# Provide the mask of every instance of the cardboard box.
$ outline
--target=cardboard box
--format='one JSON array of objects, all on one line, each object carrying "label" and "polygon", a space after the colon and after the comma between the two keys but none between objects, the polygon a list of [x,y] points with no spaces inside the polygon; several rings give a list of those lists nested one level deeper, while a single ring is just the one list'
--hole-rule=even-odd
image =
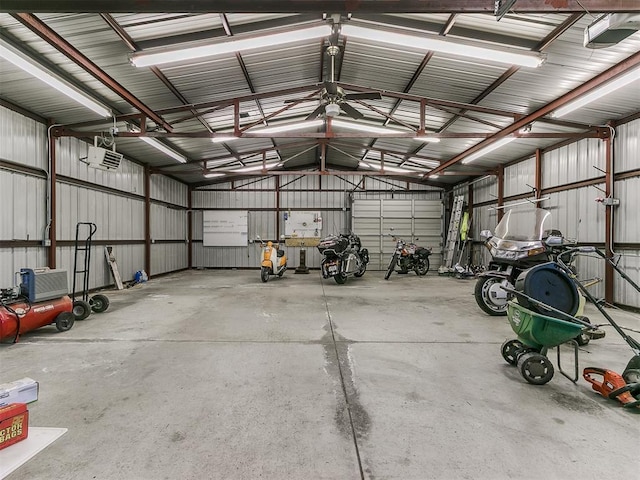
[{"label": "cardboard box", "polygon": [[0,450],[25,439],[28,437],[28,412],[26,403],[15,403],[10,405],[0,408]]},{"label": "cardboard box", "polygon": [[38,400],[39,383],[30,378],[24,378],[10,383],[0,384],[0,407],[2,407],[14,403],[25,403],[27,404]]}]

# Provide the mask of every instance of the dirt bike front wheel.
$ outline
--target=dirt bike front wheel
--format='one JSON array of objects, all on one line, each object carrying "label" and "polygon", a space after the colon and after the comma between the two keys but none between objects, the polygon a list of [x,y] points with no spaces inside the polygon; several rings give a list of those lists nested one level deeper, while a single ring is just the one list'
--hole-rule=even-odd
[{"label": "dirt bike front wheel", "polygon": [[388,280],[395,268],[397,263],[397,254],[394,254],[391,259],[386,273],[384,278],[386,279],[384,280]]}]

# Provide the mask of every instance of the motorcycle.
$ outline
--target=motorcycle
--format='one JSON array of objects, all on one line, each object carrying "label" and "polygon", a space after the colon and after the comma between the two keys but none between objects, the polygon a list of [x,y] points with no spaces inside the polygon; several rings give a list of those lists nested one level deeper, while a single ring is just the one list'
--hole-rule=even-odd
[{"label": "motorcycle", "polygon": [[433,249],[421,247],[413,243],[408,243],[398,237],[391,235],[396,244],[396,246],[384,278],[387,281],[395,269],[399,267],[398,273],[405,274],[411,269],[419,276],[427,275],[430,265],[429,258]]},{"label": "motorcycle", "polygon": [[348,276],[362,277],[366,270],[369,259],[368,249],[362,248],[360,238],[351,232],[350,234],[330,235],[322,239],[317,248],[322,255],[321,266],[322,277],[325,279],[333,277],[336,283],[343,284],[346,282]]},{"label": "motorcycle", "polygon": [[545,224],[550,224],[551,212],[540,208],[533,210],[508,210],[496,227],[494,235],[488,230],[481,231],[481,237],[486,239],[485,244],[492,257],[487,270],[480,274],[475,287],[474,294],[478,306],[486,313],[492,316],[507,316],[507,304],[513,295],[501,287],[513,290],[517,278],[523,271],[540,264],[556,260],[558,255],[573,244],[566,242],[559,230],[545,230]]},{"label": "motorcycle", "polygon": [[[276,275],[281,278],[287,269],[287,258],[284,250],[280,250],[280,243],[269,241],[265,242],[258,236],[255,238],[260,242],[261,248],[261,281],[266,283],[271,275]],[[281,243],[284,239],[284,236],[281,236]]]}]

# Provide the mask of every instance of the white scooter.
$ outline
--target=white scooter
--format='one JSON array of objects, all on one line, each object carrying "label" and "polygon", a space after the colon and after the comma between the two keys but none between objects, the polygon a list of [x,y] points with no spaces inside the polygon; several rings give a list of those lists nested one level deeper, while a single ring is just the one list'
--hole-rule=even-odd
[{"label": "white scooter", "polygon": [[284,235],[280,237],[280,243],[275,243],[271,241],[264,242],[258,235],[256,238],[261,244],[261,281],[266,283],[271,275],[276,275],[281,278],[287,268],[287,258],[285,252],[279,248],[284,239]]}]

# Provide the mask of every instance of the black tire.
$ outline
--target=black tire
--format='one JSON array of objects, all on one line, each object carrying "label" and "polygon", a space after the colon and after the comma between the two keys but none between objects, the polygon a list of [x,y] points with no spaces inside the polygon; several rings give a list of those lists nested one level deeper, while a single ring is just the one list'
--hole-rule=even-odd
[{"label": "black tire", "polygon": [[70,330],[75,322],[75,318],[73,312],[62,312],[55,318],[55,326],[59,332],[64,332]]},{"label": "black tire", "polygon": [[519,354],[524,347],[522,343],[516,339],[508,340],[503,343],[501,347],[501,353],[505,361],[511,365],[516,365]]},{"label": "black tire", "polygon": [[414,269],[415,273],[419,276],[423,276],[426,275],[429,270],[430,264],[428,257],[423,259],[419,259]]},{"label": "black tire", "polygon": [[493,316],[507,316],[507,302],[503,305],[496,304],[492,302],[489,295],[489,291],[494,284],[501,283],[504,279],[497,277],[480,277],[476,283],[474,293],[475,298],[478,305],[486,314]]},{"label": "black tire", "polygon": [[554,367],[547,357],[539,353],[533,352],[529,352],[519,357],[517,366],[524,379],[529,383],[536,385],[541,385],[545,384],[551,380],[554,374]]},{"label": "black tire", "polygon": [[[578,344],[580,346],[585,346],[590,343],[591,338],[589,335],[587,330],[586,329],[582,331],[583,332],[574,338],[574,339]],[[583,316],[581,317],[576,317],[588,323],[591,323],[588,317]]]},{"label": "black tire", "polygon": [[394,254],[391,259],[386,273],[384,279],[388,280],[395,268],[397,261],[397,254]]},{"label": "black tire", "polygon": [[363,265],[359,271],[354,274],[355,277],[362,277],[365,273],[367,268],[367,264],[365,263],[363,263]]},{"label": "black tire", "polygon": [[333,277],[336,283],[341,285],[345,283],[347,279],[348,278],[344,275],[340,273]]},{"label": "black tire", "polygon": [[268,267],[261,267],[261,281],[264,283],[268,282],[269,278],[270,271]]},{"label": "black tire", "polygon": [[102,294],[98,294],[89,299],[89,301],[92,311],[96,313],[101,313],[105,312],[108,308],[110,303],[108,297]]},{"label": "black tire", "polygon": [[77,300],[73,302],[73,308],[72,312],[76,320],[83,320],[87,318],[91,313],[91,309],[90,305],[86,302],[82,300]]}]

